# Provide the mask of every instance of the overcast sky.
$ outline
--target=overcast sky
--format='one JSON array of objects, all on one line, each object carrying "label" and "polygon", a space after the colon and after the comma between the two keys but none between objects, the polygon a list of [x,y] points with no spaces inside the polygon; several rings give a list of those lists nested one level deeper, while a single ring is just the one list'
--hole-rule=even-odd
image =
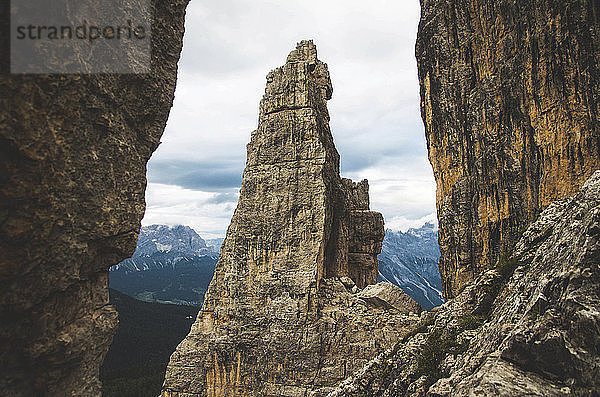
[{"label": "overcast sky", "polygon": [[245,147],[257,125],[259,100],[263,96],[267,72],[285,63],[288,54],[301,39],[313,39],[318,49],[319,58],[328,64],[334,89],[329,105],[332,132],[340,155],[342,176],[357,180],[368,178],[370,183],[371,208],[384,214],[387,228],[403,230],[435,219],[435,185],[427,154],[419,106],[419,90],[414,48],[419,17],[419,0],[372,0],[368,2],[351,0],[192,0],[187,8],[186,29],[174,104],[161,144],[148,164],[147,209],[143,224],[182,224],[191,226],[205,238],[223,236],[236,205],[246,156]]}]

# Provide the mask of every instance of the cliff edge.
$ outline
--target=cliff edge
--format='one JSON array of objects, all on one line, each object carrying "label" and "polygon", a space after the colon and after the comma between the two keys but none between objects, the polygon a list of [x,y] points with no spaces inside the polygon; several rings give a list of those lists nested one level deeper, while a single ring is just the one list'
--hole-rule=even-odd
[{"label": "cliff edge", "polygon": [[487,0],[474,2],[459,0],[421,0],[421,15],[416,50],[421,88],[421,105],[430,159],[437,184],[437,207],[439,222],[440,264],[443,292],[446,298],[454,297],[479,274],[494,265],[499,256],[508,254],[526,228],[550,202],[575,195],[595,170],[600,169],[600,18],[599,2],[586,0],[538,1]]},{"label": "cliff edge", "polygon": [[100,396],[99,368],[110,345],[117,322],[117,313],[108,303],[108,269],[133,253],[145,208],[146,163],[158,145],[172,104],[183,33],[186,1],[152,1],[152,68],[149,74],[41,75],[0,75],[0,254],[0,394],[10,396]]},{"label": "cliff edge", "polygon": [[475,283],[468,286],[455,298],[423,316],[421,323],[392,349],[378,356],[360,371],[345,381],[330,396],[465,396],[482,395],[507,396],[595,396],[600,388],[600,351],[600,213],[600,171],[596,171],[575,197],[552,203],[527,230],[518,243],[512,256],[499,260],[493,268],[480,275]]}]

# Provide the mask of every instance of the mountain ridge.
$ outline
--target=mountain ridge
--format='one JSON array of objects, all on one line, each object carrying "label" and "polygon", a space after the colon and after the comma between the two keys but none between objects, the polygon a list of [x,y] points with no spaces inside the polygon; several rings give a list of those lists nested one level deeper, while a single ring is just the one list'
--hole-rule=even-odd
[{"label": "mountain ridge", "polygon": [[[205,240],[192,228],[180,225],[168,226],[159,224],[142,227],[134,255],[111,268],[111,287],[138,299],[154,302],[201,305],[201,299],[182,300],[183,295],[179,293],[179,299],[169,298],[165,293],[161,294],[162,299],[155,299],[153,293],[164,288],[173,277],[168,271],[178,272],[193,271],[208,274],[213,271],[222,239],[213,239]],[[387,281],[401,288],[427,311],[442,304],[440,278],[436,263],[439,258],[439,249],[437,245],[437,231],[433,224],[427,222],[420,227],[409,229],[405,232],[387,229],[382,245],[382,252],[378,255],[379,265],[379,281]],[[193,277],[195,281],[179,285],[178,289],[198,289],[205,292],[212,277],[187,274]],[[156,279],[165,278],[165,286],[148,277],[145,281],[147,290],[139,286],[142,281],[134,278],[135,274],[141,271],[153,271],[160,272]],[[177,242],[182,240],[181,233],[193,238],[199,245],[185,245],[177,247]]]},{"label": "mountain ridge", "polygon": [[157,225],[141,227],[135,252],[131,257],[110,268],[109,286],[137,299],[150,302],[169,303],[197,306],[201,306],[204,301],[204,297],[213,274],[218,255],[191,227],[179,225],[174,226]]},{"label": "mountain ridge", "polygon": [[406,232],[387,230],[382,247],[382,252],[378,255],[379,263],[379,280],[390,282],[398,286],[419,303],[423,309],[429,310],[444,303],[441,291],[441,279],[438,268],[438,262],[440,257],[436,227],[431,223],[427,222],[419,228],[410,228]]}]

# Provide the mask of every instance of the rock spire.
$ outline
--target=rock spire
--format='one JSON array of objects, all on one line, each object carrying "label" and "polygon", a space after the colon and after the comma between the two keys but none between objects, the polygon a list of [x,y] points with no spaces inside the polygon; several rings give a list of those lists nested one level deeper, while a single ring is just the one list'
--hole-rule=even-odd
[{"label": "rock spire", "polygon": [[221,249],[220,257],[202,309],[188,336],[171,356],[162,393],[163,397],[202,396],[285,396],[324,395],[339,381],[366,362],[378,350],[390,346],[416,317],[407,313],[418,309],[399,289],[392,286],[371,292],[368,299],[360,299],[357,291],[376,282],[378,271],[377,257],[384,235],[382,215],[369,210],[368,184],[366,180],[356,183],[339,176],[339,158],[330,129],[327,102],[332,96],[332,86],[327,65],[317,59],[317,50],[312,41],[303,41],[289,54],[286,64],[268,74],[266,90],[260,105],[259,125],[247,147],[247,159],[239,201]]}]

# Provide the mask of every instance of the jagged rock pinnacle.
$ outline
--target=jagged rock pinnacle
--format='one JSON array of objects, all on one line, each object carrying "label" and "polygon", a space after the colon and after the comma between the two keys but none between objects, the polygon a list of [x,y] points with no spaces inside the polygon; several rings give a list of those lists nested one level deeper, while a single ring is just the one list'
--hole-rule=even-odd
[{"label": "jagged rock pinnacle", "polygon": [[[167,371],[163,392],[163,397],[218,395],[281,396],[304,396],[308,391],[322,396],[350,372],[356,370],[379,350],[389,346],[417,317],[406,313],[416,310],[414,305],[382,305],[376,296],[361,301],[355,291],[376,282],[378,271],[377,255],[380,251],[384,233],[382,215],[369,210],[368,185],[367,180],[357,183],[339,177],[339,158],[329,126],[329,115],[326,104],[333,92],[327,65],[317,58],[317,50],[312,41],[303,41],[289,54],[286,64],[268,73],[265,93],[260,103],[259,123],[247,147],[247,159],[239,201],[223,244],[219,261],[202,309],[188,336],[173,354]],[[403,295],[400,289],[394,287],[384,292],[388,297]]]}]

